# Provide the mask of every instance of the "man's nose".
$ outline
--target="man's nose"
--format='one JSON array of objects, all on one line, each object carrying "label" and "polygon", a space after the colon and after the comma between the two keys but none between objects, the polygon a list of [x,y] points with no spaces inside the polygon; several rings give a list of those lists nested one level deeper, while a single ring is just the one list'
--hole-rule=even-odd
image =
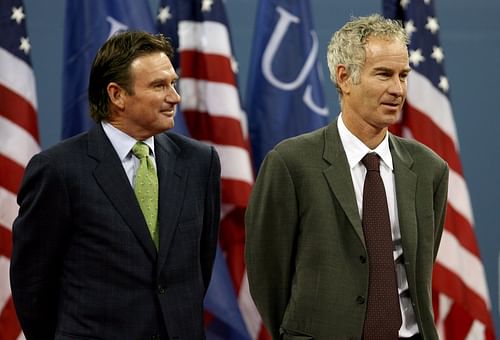
[{"label": "man's nose", "polygon": [[181,101],[181,97],[174,86],[171,86],[167,92],[166,99],[169,103],[174,103],[176,104],[180,102]]}]

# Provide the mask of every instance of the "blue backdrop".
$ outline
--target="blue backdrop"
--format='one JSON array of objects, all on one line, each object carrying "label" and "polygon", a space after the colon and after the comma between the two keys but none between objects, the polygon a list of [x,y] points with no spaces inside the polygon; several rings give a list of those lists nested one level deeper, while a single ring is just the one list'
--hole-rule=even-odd
[{"label": "blue backdrop", "polygon": [[[497,335],[500,331],[499,298],[500,236],[500,202],[499,198],[500,184],[497,178],[500,166],[500,143],[497,139],[500,122],[500,101],[495,100],[499,90],[500,68],[500,2],[496,0],[437,0],[436,7],[440,28],[440,36],[445,55],[445,66],[451,87],[451,98],[461,149],[461,155],[466,179],[469,187],[475,220],[476,233],[486,271]],[[62,87],[64,7],[64,0],[51,0],[49,6],[46,1],[24,0],[28,22],[28,30],[33,49],[32,58],[37,84],[39,121],[43,149],[60,141],[62,114]],[[329,77],[326,65],[326,46],[330,37],[349,17],[381,12],[381,1],[352,0],[340,1],[317,1],[311,1],[313,18],[320,43],[319,55],[326,81]],[[239,79],[241,94],[245,93],[257,2],[252,0],[227,0],[226,4],[232,32],[235,51],[239,64]],[[325,81],[325,97],[330,113],[338,113],[337,94],[332,85]],[[150,0],[152,8],[157,8],[157,0]]]}]

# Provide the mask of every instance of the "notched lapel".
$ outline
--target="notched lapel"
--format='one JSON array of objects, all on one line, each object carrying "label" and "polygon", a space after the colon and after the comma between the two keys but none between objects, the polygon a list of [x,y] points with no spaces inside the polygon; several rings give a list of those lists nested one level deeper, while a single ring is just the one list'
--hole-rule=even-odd
[{"label": "notched lapel", "polygon": [[416,265],[418,234],[416,212],[416,194],[417,176],[412,170],[413,159],[406,149],[399,143],[397,139],[390,135],[390,145],[393,161],[397,203],[398,209],[399,222],[406,266],[410,266],[406,271],[409,275],[416,272]]},{"label": "notched lapel", "polygon": [[358,209],[357,205],[348,162],[337,129],[337,121],[330,124],[324,131],[325,146],[323,158],[332,165],[323,172],[330,188],[339,202],[363,245],[364,245],[364,236]]},{"label": "notched lapel", "polygon": [[102,189],[112,204],[135,235],[142,246],[153,262],[156,258],[156,250],[141,210],[136,198],[134,192],[124,171],[120,161],[111,143],[106,136],[100,125],[98,125],[89,132],[89,156],[96,159],[98,163],[94,171],[94,176],[98,184]]},{"label": "notched lapel", "polygon": [[178,221],[184,199],[189,169],[185,165],[183,161],[179,156],[180,150],[167,135],[162,134],[155,137],[156,158],[156,162],[159,181],[159,204],[158,217],[160,241],[158,260],[157,275],[159,275],[167,257],[170,246],[177,228]]}]

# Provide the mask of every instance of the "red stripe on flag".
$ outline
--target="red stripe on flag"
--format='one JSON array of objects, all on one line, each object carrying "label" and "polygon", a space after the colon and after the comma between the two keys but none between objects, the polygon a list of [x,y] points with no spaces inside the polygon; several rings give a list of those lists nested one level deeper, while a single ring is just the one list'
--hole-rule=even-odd
[{"label": "red stripe on flag", "polygon": [[[12,235],[11,231],[4,226],[0,224],[0,256],[3,256],[10,259],[11,258],[12,250]],[[1,331],[0,334],[2,334]]]},{"label": "red stripe on flag", "polygon": [[245,234],[244,223],[245,208],[235,208],[221,220],[219,237],[220,245],[226,256],[225,256],[228,268],[236,291],[239,292],[245,272],[244,253]]},{"label": "red stripe on flag", "polygon": [[189,50],[185,50],[180,52],[182,78],[188,78],[199,79],[229,84],[235,86],[237,86],[234,74],[232,73],[231,62],[227,57],[213,54],[205,54],[201,52]]},{"label": "red stripe on flag", "polygon": [[196,111],[184,111],[185,120],[191,135],[197,139],[202,140],[208,140],[219,145],[227,145],[240,147],[248,150],[248,143],[243,138],[243,133],[241,127],[241,123],[236,119],[211,115],[209,113]]},{"label": "red stripe on flag", "polygon": [[235,205],[241,207],[246,207],[249,199],[250,195],[252,189],[250,184],[246,182],[234,179],[222,178],[221,181],[221,194],[222,202]]},{"label": "red stripe on flag", "polygon": [[476,256],[480,258],[480,254],[478,246],[476,242],[475,234],[472,225],[458,212],[448,203],[447,208],[445,226],[446,230],[453,234],[458,241],[461,245],[463,247]]},{"label": "red stripe on flag", "polygon": [[21,328],[18,322],[13,303],[12,298],[9,298],[0,315],[0,336],[2,340],[16,340],[21,332]]},{"label": "red stripe on flag", "polygon": [[0,169],[2,169],[2,176],[0,176],[0,187],[3,187],[12,193],[17,193],[19,189],[22,179],[24,172],[24,168],[15,162],[4,156],[4,155],[0,154]]},{"label": "red stripe on flag", "polygon": [[39,142],[39,136],[37,124],[37,117],[36,112],[29,102],[28,102],[23,98],[10,90],[10,89],[0,85],[0,115],[20,126],[35,138],[36,141]]},{"label": "red stripe on flag", "polygon": [[[463,307],[455,303],[454,303],[451,308],[444,323],[444,329],[447,339],[466,339],[471,327],[474,320],[466,311]],[[456,322],[456,320],[460,320],[460,322]]]},{"label": "red stripe on flag", "polygon": [[272,340],[272,338],[267,330],[264,325],[262,325],[260,331],[258,335],[258,339],[261,340]]},{"label": "red stripe on flag", "polygon": [[[476,294],[475,292],[465,285],[461,278],[454,273],[450,271],[438,262],[434,265],[433,273],[434,277],[433,282],[433,290],[442,293],[446,295],[469,311],[474,311],[473,317],[479,320],[488,328],[492,328],[493,325],[489,309],[482,297]],[[455,320],[456,323],[459,320]]]},{"label": "red stripe on flag", "polygon": [[447,161],[451,169],[452,169],[459,174],[463,173],[460,159],[455,149],[455,145],[450,137],[425,114],[419,111],[408,103],[404,106],[406,111],[403,117],[402,125],[407,127],[412,131],[413,138],[426,145],[436,152],[440,156]]}]

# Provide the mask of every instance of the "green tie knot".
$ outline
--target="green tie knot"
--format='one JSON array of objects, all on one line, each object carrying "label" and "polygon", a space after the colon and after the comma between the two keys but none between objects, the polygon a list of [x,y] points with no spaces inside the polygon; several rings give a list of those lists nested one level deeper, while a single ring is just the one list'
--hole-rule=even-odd
[{"label": "green tie knot", "polygon": [[143,142],[138,142],[133,146],[132,151],[132,153],[138,158],[141,160],[148,156],[149,156],[149,146]]}]

